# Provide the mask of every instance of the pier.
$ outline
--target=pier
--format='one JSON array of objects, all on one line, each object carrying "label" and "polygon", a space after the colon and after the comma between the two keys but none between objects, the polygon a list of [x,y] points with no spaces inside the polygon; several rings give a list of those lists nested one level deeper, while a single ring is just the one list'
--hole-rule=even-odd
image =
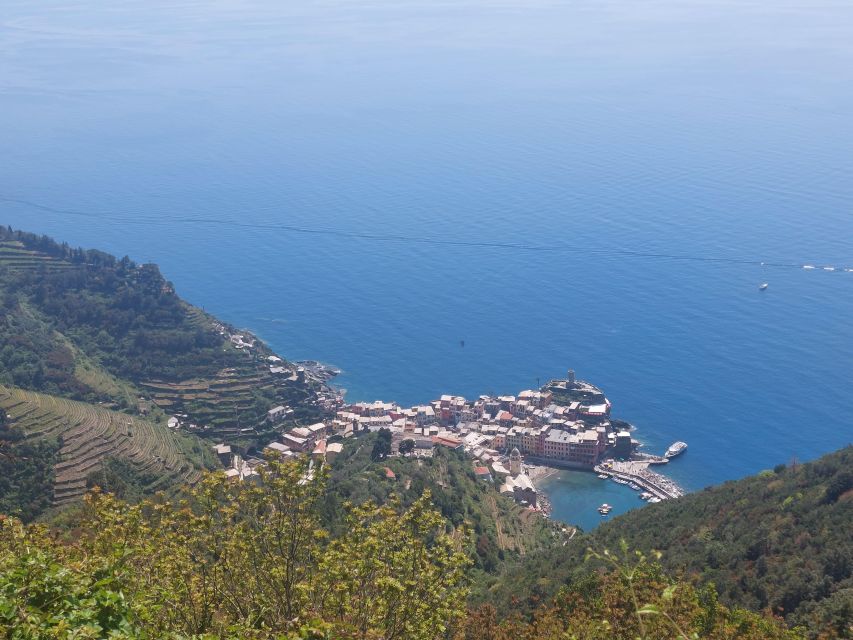
[{"label": "pier", "polygon": [[598,465],[593,469],[598,473],[605,474],[612,477],[632,482],[661,500],[676,498],[685,494],[684,490],[671,480],[660,474],[653,472],[648,469],[650,462],[646,461],[631,461],[627,462],[609,461]]}]

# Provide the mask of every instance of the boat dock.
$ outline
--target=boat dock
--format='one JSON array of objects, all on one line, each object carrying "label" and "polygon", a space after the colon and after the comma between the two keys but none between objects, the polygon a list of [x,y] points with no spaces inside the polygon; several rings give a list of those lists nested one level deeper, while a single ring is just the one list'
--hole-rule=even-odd
[{"label": "boat dock", "polygon": [[684,490],[667,477],[649,470],[649,461],[631,461],[627,462],[607,461],[596,466],[595,471],[600,474],[607,475],[613,478],[637,485],[645,491],[662,500],[676,498],[685,494]]}]

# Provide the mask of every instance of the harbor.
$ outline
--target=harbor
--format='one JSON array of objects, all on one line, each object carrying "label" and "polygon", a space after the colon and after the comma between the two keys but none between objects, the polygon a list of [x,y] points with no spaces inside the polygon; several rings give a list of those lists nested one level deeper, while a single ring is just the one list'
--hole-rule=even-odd
[{"label": "harbor", "polygon": [[[688,448],[685,442],[675,442],[662,457],[639,451],[643,445],[633,437],[634,426],[611,416],[612,404],[601,388],[577,378],[571,369],[563,379],[553,379],[537,389],[524,389],[516,395],[482,395],[474,399],[446,394],[429,403],[407,407],[387,401],[344,403],[343,395],[325,383],[339,371],[315,361],[299,361],[295,376],[322,380],[322,396],[317,402],[325,417],[315,424],[294,426],[288,419],[288,406],[275,406],[267,412],[267,428],[278,432],[264,450],[289,459],[309,455],[318,460],[327,456],[332,445],[339,449],[343,440],[381,431],[388,437],[391,456],[432,457],[436,447],[460,450],[470,459],[474,475],[523,507],[573,523],[589,526],[584,514],[600,505],[600,515],[617,514],[638,506],[637,496],[654,503],[684,495],[684,490],[666,476],[650,470],[651,465],[664,465]],[[576,512],[565,515],[554,496],[543,487],[553,486],[566,478],[578,479],[578,484],[589,485],[596,497],[585,495],[582,516]],[[617,491],[600,502],[596,498],[604,484]],[[280,357],[269,356],[271,370],[281,368]],[[245,470],[235,467],[234,472],[239,475]]]}]

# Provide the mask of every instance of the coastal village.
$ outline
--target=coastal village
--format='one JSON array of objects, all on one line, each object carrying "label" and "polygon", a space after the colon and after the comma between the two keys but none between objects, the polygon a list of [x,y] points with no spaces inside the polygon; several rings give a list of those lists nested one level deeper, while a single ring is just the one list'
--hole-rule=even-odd
[{"label": "coastal village", "polygon": [[[499,492],[532,509],[547,514],[550,507],[546,497],[536,488],[536,479],[554,468],[586,470],[636,490],[640,498],[654,502],[682,495],[683,491],[669,479],[649,467],[666,463],[668,458],[638,453],[640,443],[632,438],[629,424],[611,419],[611,404],[601,389],[577,378],[571,370],[565,379],[552,380],[538,390],[521,390],[517,395],[481,396],[473,400],[447,394],[428,404],[406,407],[386,401],[343,403],[343,397],[324,384],[318,399],[327,418],[312,424],[284,427],[293,410],[285,405],[269,408],[266,427],[282,426],[279,436],[258,455],[242,457],[227,442],[213,446],[229,477],[250,481],[258,476],[257,469],[269,455],[286,459],[309,456],[312,464],[329,463],[342,451],[346,440],[385,429],[390,436],[392,456],[430,457],[437,446],[466,452],[477,478],[495,485]],[[327,378],[336,372],[314,362],[298,364],[313,367],[312,375]],[[282,366],[280,358],[269,356],[271,370]],[[305,367],[300,365],[292,375],[305,378]],[[606,516],[608,505],[602,505],[601,512]]]}]

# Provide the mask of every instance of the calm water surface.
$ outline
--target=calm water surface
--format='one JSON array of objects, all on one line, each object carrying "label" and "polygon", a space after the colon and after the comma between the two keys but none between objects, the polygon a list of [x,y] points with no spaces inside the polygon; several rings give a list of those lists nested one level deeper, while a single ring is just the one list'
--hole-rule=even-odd
[{"label": "calm water surface", "polygon": [[[290,358],[317,358],[341,366],[350,398],[422,402],[445,393],[515,392],[573,368],[608,391],[617,415],[633,422],[651,451],[683,438],[691,447],[668,471],[691,490],[758,471],[794,457],[813,458],[851,442],[853,371],[853,274],[759,264],[853,265],[853,4],[846,2],[683,0],[569,2],[489,0],[343,2],[100,0],[4,0],[0,13],[0,222],[160,265],[185,298],[238,325],[253,329]],[[593,507],[607,500],[621,511],[639,503],[632,491],[567,473],[549,484],[556,516],[590,526],[600,519]]]}]

